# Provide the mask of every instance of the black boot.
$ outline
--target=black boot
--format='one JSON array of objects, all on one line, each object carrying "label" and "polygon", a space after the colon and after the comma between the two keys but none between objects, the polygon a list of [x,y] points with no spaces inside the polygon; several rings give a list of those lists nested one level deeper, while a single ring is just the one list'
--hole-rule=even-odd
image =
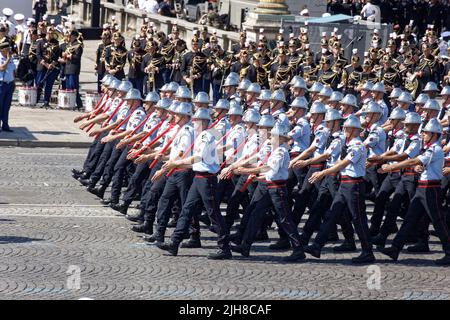
[{"label": "black boot", "polygon": [[159,243],[157,243],[157,247],[162,250],[169,252],[172,256],[177,256],[179,246],[180,245],[171,241],[168,243],[163,243],[165,242]]},{"label": "black boot", "polygon": [[305,252],[313,256],[313,257],[320,258],[321,254],[321,247],[315,243],[311,244],[313,245],[308,245],[308,246],[304,248],[304,252]]},{"label": "black boot", "polygon": [[163,243],[164,241],[164,236],[159,234],[156,232],[150,235],[145,235],[142,237],[144,241],[152,243],[156,242],[157,243]]},{"label": "black boot", "polygon": [[79,176],[85,172],[83,170],[79,170],[75,168],[74,167],[71,171],[73,175],[75,175]]},{"label": "black boot", "polygon": [[295,248],[291,254],[291,255],[288,256],[283,258],[283,261],[286,262],[301,262],[305,260],[306,258],[306,256],[302,248]]},{"label": "black boot", "polygon": [[446,253],[444,257],[439,259],[435,260],[435,264],[438,265],[442,266],[446,266],[450,265],[450,253]]},{"label": "black boot", "polygon": [[397,247],[393,246],[390,247],[380,248],[379,251],[384,254],[391,258],[393,260],[397,262],[400,251]]},{"label": "black boot", "polygon": [[128,207],[129,209],[129,204],[124,202],[121,202],[121,203],[117,205],[117,211],[124,215],[127,215]]},{"label": "black boot", "polygon": [[209,227],[211,224],[211,222],[208,216],[209,215],[203,214],[199,216],[199,221],[203,223],[204,224]]},{"label": "black boot", "polygon": [[291,248],[291,246],[289,240],[285,238],[280,238],[274,243],[269,245],[269,249],[272,250],[287,250]]},{"label": "black boot", "polygon": [[[104,195],[106,191],[106,187],[104,187],[103,185],[99,187],[94,189],[91,191],[90,192],[98,197],[98,198],[103,199]],[[89,190],[89,189],[91,186],[87,189]],[[106,204],[110,204],[108,203],[110,202],[106,203]]]},{"label": "black boot", "polygon": [[268,241],[269,239],[269,238],[268,234],[266,230],[262,231],[258,232],[258,233],[255,238],[255,242],[261,242]]},{"label": "black boot", "polygon": [[219,249],[218,251],[214,253],[210,253],[207,258],[211,260],[221,260],[232,259],[232,254],[230,250],[231,249]]},{"label": "black boot", "polygon": [[124,217],[128,220],[132,222],[134,222],[143,223],[144,221],[144,214],[140,213],[139,215],[132,215],[128,214]]},{"label": "black boot", "polygon": [[110,206],[111,202],[112,204],[112,199],[110,198],[106,198],[101,200],[100,199],[100,203],[107,206]]},{"label": "black boot", "polygon": [[168,222],[167,227],[170,228],[175,228],[177,224],[177,219],[173,218]]},{"label": "black boot", "polygon": [[379,248],[384,248],[386,243],[387,238],[388,237],[381,233],[380,233],[372,238],[372,243],[378,247]]},{"label": "black boot", "polygon": [[149,235],[153,234],[153,224],[148,221],[145,221],[141,224],[139,224],[132,226],[131,230],[138,233],[144,233]]},{"label": "black boot", "polygon": [[201,242],[199,236],[192,236],[194,235],[190,236],[189,241],[185,242],[184,241],[181,245],[181,248],[201,248]]},{"label": "black boot", "polygon": [[426,253],[430,252],[428,241],[419,240],[416,244],[408,247],[407,250],[408,252],[413,253]]},{"label": "black boot", "polygon": [[240,232],[236,232],[236,233],[230,235],[229,239],[231,240],[229,241],[235,244],[238,245],[240,244],[242,240],[242,236]]},{"label": "black boot", "polygon": [[231,251],[239,253],[244,257],[249,257],[250,255],[250,248],[246,246],[242,245],[239,245],[235,246],[231,246]]},{"label": "black boot", "polygon": [[83,186],[87,187],[91,185],[91,183],[90,179],[84,178],[79,177],[78,180]]},{"label": "black boot", "polygon": [[366,264],[375,262],[375,257],[371,251],[369,252],[365,252],[363,251],[358,257],[352,258],[352,263],[355,264]]},{"label": "black boot", "polygon": [[344,241],[341,245],[337,246],[336,245],[333,249],[334,252],[352,252],[356,251],[356,246],[354,240],[344,240]]}]

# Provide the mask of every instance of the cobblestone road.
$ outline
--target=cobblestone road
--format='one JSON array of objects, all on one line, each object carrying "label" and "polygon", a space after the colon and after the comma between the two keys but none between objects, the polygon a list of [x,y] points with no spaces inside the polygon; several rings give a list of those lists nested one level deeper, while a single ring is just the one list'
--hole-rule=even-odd
[{"label": "cobblestone road", "polygon": [[[70,177],[70,169],[81,164],[86,150],[54,149],[36,149],[1,148],[0,156],[0,299],[78,299],[84,297],[96,299],[349,299],[450,299],[450,269],[435,267],[431,261],[441,256],[440,247],[433,238],[432,254],[418,256],[403,254],[399,263],[395,264],[390,263],[377,253],[381,275],[381,290],[369,290],[367,286],[367,267],[353,266],[348,261],[353,255],[335,255],[328,247],[321,260],[310,259],[304,264],[282,264],[279,259],[287,253],[275,254],[267,250],[268,243],[258,243],[255,247],[256,251],[249,260],[237,257],[233,260],[220,262],[206,260],[206,254],[215,249],[213,235],[204,229],[204,249],[180,249],[179,257],[169,257],[155,247],[145,244],[129,229],[130,225],[124,218],[110,209],[99,205],[98,201]],[[76,276],[80,270],[80,286],[77,290]],[[271,232],[272,238],[276,237],[276,232]]]}]

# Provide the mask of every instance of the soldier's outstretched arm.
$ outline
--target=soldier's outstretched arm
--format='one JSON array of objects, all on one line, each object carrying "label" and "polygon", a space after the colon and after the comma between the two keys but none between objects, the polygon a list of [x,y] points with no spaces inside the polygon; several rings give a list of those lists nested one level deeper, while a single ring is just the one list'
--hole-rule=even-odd
[{"label": "soldier's outstretched arm", "polygon": [[413,158],[396,163],[392,164],[387,164],[383,165],[381,169],[379,169],[379,173],[384,173],[396,170],[412,167],[419,165],[423,165],[419,158]]},{"label": "soldier's outstretched arm", "polygon": [[314,183],[318,182],[328,175],[339,172],[351,164],[351,160],[349,159],[344,159],[339,161],[338,161],[335,165],[322,171],[316,172],[310,177],[308,181],[313,184]]}]

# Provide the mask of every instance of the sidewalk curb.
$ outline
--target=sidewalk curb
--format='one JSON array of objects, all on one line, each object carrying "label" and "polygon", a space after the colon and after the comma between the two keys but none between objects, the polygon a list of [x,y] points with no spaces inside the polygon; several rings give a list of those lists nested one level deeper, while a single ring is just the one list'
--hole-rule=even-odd
[{"label": "sidewalk curb", "polygon": [[35,141],[16,139],[18,140],[0,140],[0,147],[11,147],[34,148],[87,148],[91,146],[91,142],[75,142],[53,141]]}]

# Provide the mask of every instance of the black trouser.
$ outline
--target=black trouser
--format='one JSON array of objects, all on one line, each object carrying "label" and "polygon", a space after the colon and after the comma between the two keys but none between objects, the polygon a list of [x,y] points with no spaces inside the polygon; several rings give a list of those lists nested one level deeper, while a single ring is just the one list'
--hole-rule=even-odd
[{"label": "black trouser", "polygon": [[[339,178],[336,176],[326,176],[320,185],[318,196],[309,213],[309,217],[304,226],[302,236],[309,240],[315,231],[320,229],[321,222],[324,218],[338,191],[339,187]],[[338,218],[337,222],[341,225],[345,239],[350,240],[354,240],[354,232],[349,215],[348,210]]]},{"label": "black trouser", "polygon": [[172,207],[175,200],[178,195],[181,201],[181,206],[183,206],[187,196],[190,187],[192,183],[193,174],[192,170],[185,170],[183,171],[175,171],[171,176],[167,178],[164,189],[158,202],[157,211],[157,231],[158,235],[163,236],[165,233],[170,216]]},{"label": "black trouser", "polygon": [[[137,165],[134,173],[129,181],[126,192],[124,194],[123,198],[123,202],[127,205],[131,204],[135,196],[142,187],[143,182],[149,177],[150,171],[150,161],[146,161],[148,162]],[[144,191],[143,189],[141,200],[144,195]]]},{"label": "black trouser", "polygon": [[413,197],[404,221],[398,233],[391,244],[400,250],[401,250],[406,243],[409,236],[414,233],[418,223],[425,215],[431,221],[436,232],[442,244],[444,251],[448,254],[450,254],[450,238],[446,222],[445,214],[442,207],[442,192],[440,184],[438,183],[434,185],[422,185],[420,182]]},{"label": "black trouser", "polygon": [[150,171],[148,179],[144,185],[140,203],[141,207],[141,212],[144,216],[144,220],[148,221],[152,223],[154,222],[156,215],[158,201],[164,189],[165,185],[167,179],[165,175],[164,175],[159,179],[154,182],[151,180],[154,175],[162,166],[163,162],[159,161]]},{"label": "black trouser", "polygon": [[300,224],[303,215],[307,206],[311,208],[317,197],[320,183],[311,184],[308,180],[314,173],[323,170],[323,165],[313,165],[309,167],[300,190],[298,194],[295,198],[295,203],[293,211],[294,217],[293,219],[297,226]]},{"label": "black trouser", "polygon": [[234,189],[239,177],[234,176],[230,179],[219,180],[216,190],[216,198],[219,203],[223,202],[224,198],[228,195],[230,196]]},{"label": "black trouser", "polygon": [[116,145],[117,145],[119,141],[115,139],[112,143],[112,150],[111,155],[105,166],[103,173],[101,182],[100,182],[103,188],[107,188],[112,180],[114,173],[114,168],[122,153],[122,152],[121,148],[120,150],[116,149]]},{"label": "black trouser", "polygon": [[[244,234],[243,233],[242,245],[246,247],[250,247],[254,241],[255,236],[260,229],[264,220],[265,214],[269,209],[273,207],[281,227],[285,232],[287,234],[293,248],[296,249],[303,249],[301,243],[297,227],[292,218],[292,213],[288,204],[287,191],[286,184],[277,185],[272,183],[260,182],[252,200],[253,203],[255,204],[249,214],[249,219]],[[258,200],[254,198],[258,196]]]},{"label": "black trouser", "polygon": [[401,172],[392,172],[394,173],[389,173],[383,181],[379,190],[376,196],[374,210],[372,216],[370,220],[370,230],[378,232],[380,228],[383,218],[386,206],[392,193],[395,191],[396,186],[400,183],[401,177]]},{"label": "black trouser", "polygon": [[370,167],[366,170],[366,175],[363,179],[373,188],[373,192],[373,193],[370,192],[372,189],[368,189],[365,191],[369,194],[367,195],[374,194],[372,195],[377,195],[380,189],[381,183],[382,183],[385,176],[385,174],[380,174],[377,172],[380,166],[377,165]]},{"label": "black trouser", "polygon": [[100,180],[104,172],[106,166],[111,156],[112,152],[115,147],[115,142],[113,141],[114,142],[109,142],[105,144],[104,145],[103,150],[100,156],[96,167],[90,178],[91,183],[90,184],[91,187],[95,187],[96,183]]},{"label": "black trouser", "polygon": [[119,200],[121,192],[124,179],[127,172],[127,168],[130,166],[134,166],[134,163],[130,160],[127,159],[128,153],[132,146],[128,146],[122,149],[121,148],[121,153],[119,158],[114,167],[114,173],[112,178],[111,197],[111,201],[116,204]]},{"label": "black trouser", "polygon": [[[324,221],[315,239],[315,244],[319,245],[322,248],[325,244],[327,242],[328,236],[334,227],[338,218],[348,210],[352,218],[352,222],[361,244],[363,252],[372,252],[372,246],[368,228],[365,201],[365,184],[362,178],[350,179],[344,178],[341,182],[340,186],[331,206],[325,217]],[[347,230],[343,230],[343,234],[349,234]]]},{"label": "black trouser", "polygon": [[221,214],[219,204],[216,200],[217,176],[212,174],[196,173],[182,208],[182,210],[178,220],[176,228],[171,238],[174,243],[179,244],[183,239],[184,235],[188,230],[195,215],[201,214],[197,210],[201,208],[201,204],[203,204],[209,217],[214,225],[215,225],[218,236],[218,247],[227,251],[229,244],[229,232],[224,219]]},{"label": "black trouser", "polygon": [[400,212],[402,203],[405,203],[405,196],[410,201],[406,201],[408,204],[414,196],[416,190],[417,184],[417,177],[411,174],[407,175],[403,174],[400,180],[395,187],[395,190],[392,199],[389,203],[387,213],[383,223],[380,229],[380,234],[387,238],[390,233],[396,229],[396,222]]},{"label": "black trouser", "polygon": [[249,176],[247,175],[241,175],[238,179],[233,192],[231,196],[228,200],[225,219],[228,229],[229,229],[233,226],[234,222],[238,217],[238,213],[239,205],[242,205],[244,214],[248,208],[249,202],[249,194],[252,194],[254,191],[254,185],[252,182],[243,193],[240,190],[247,180]]}]

